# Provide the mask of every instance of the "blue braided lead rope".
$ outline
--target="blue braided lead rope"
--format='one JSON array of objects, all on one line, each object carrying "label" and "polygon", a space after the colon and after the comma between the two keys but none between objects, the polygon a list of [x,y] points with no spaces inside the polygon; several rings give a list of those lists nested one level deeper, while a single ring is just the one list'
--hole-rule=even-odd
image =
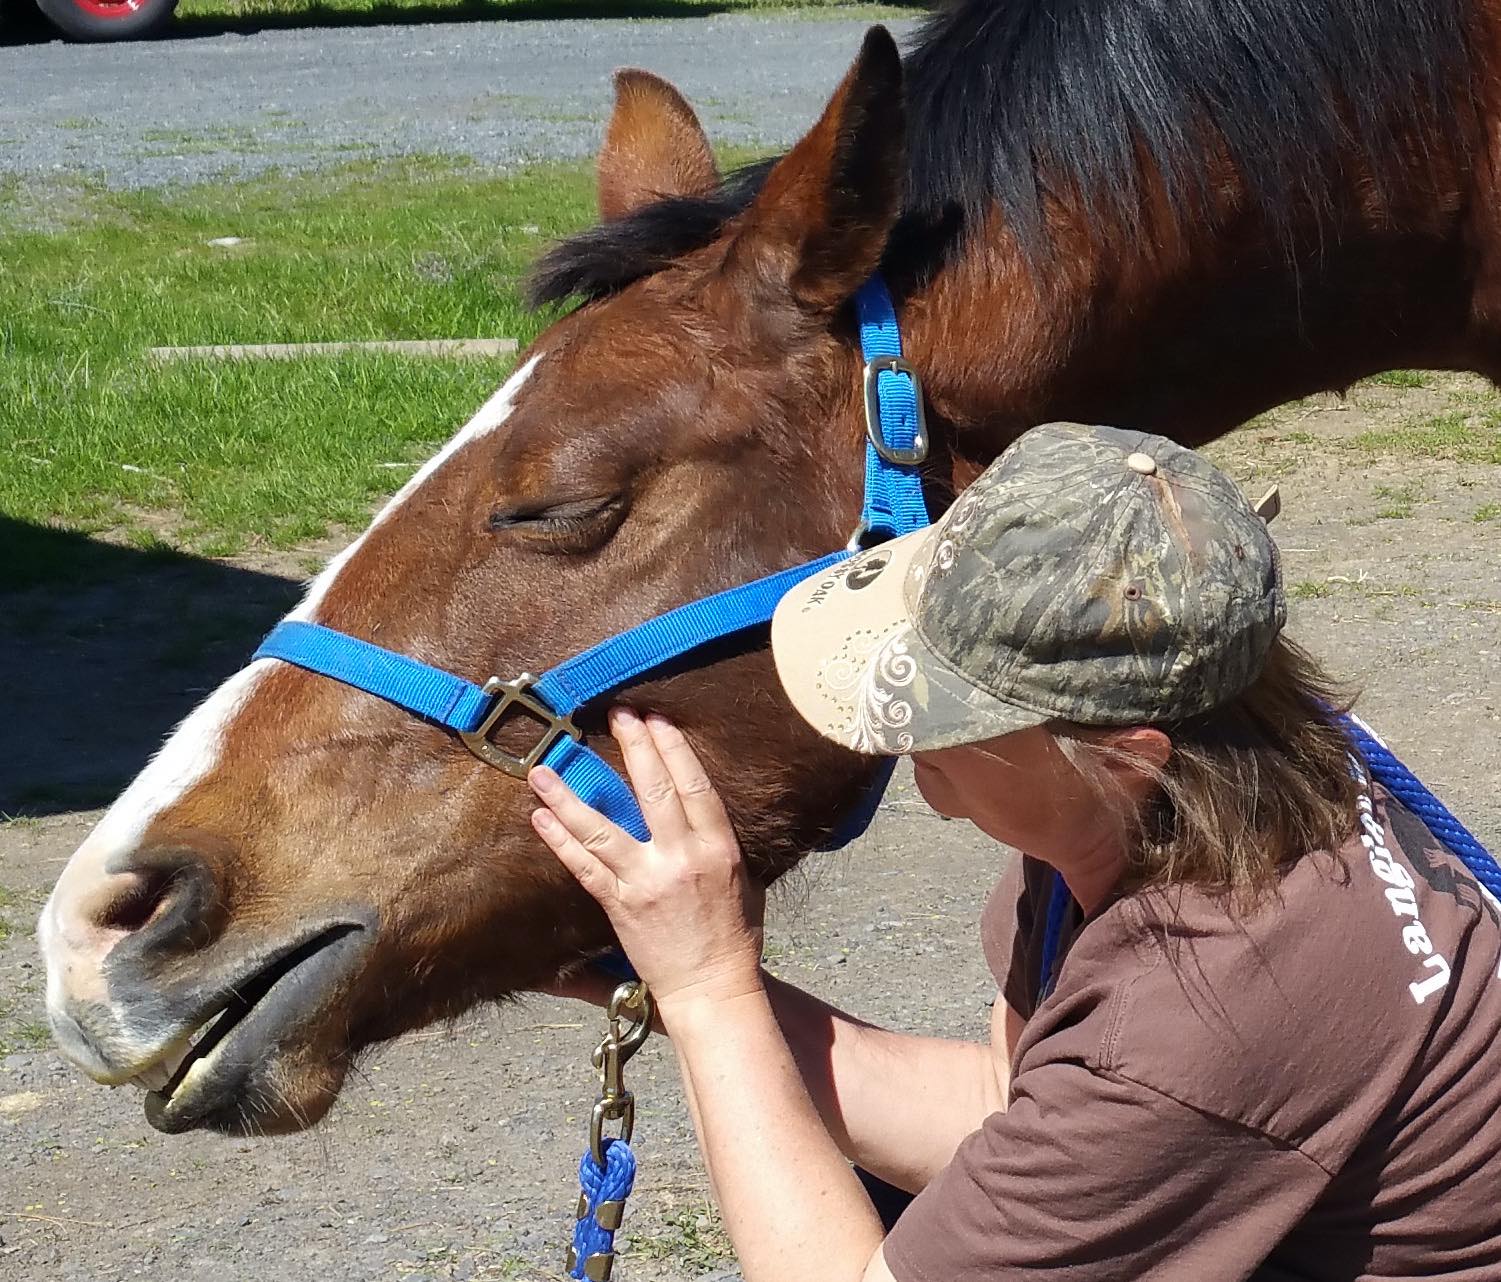
[{"label": "blue braided lead rope", "polygon": [[1365,762],[1372,777],[1426,825],[1430,832],[1461,860],[1476,879],[1493,896],[1501,900],[1501,868],[1494,857],[1363,721],[1351,714],[1340,718],[1342,727]]},{"label": "blue braided lead rope", "polygon": [[587,1149],[583,1155],[579,1169],[581,1193],[568,1267],[568,1276],[575,1279],[602,1282],[609,1278],[614,1256],[614,1240],[626,1199],[632,1190],[637,1168],[635,1155],[626,1141],[611,1138],[604,1141],[605,1167],[601,1168]]},{"label": "blue braided lead rope", "polygon": [[1072,896],[1061,874],[1055,871],[1051,880],[1051,889],[1041,962],[1041,975],[1038,1002],[1043,1001],[1050,995],[1056,984],[1063,934],[1069,911],[1072,905]]}]

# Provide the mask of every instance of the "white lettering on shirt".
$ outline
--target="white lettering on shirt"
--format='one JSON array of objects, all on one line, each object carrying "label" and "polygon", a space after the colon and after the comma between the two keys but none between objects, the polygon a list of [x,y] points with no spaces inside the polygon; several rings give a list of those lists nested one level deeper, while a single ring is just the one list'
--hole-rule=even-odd
[{"label": "white lettering on shirt", "polygon": [[1398,915],[1404,915],[1416,919],[1419,915],[1415,898],[1411,890],[1403,888],[1387,888],[1384,893],[1394,913]]},{"label": "white lettering on shirt", "polygon": [[1361,844],[1367,853],[1372,870],[1383,883],[1384,895],[1395,917],[1412,919],[1400,929],[1402,942],[1408,953],[1422,958],[1421,965],[1427,974],[1408,985],[1414,1003],[1421,1005],[1430,997],[1444,990],[1450,979],[1450,966],[1445,957],[1435,951],[1432,940],[1421,920],[1415,892],[1416,882],[1412,874],[1385,844],[1385,830],[1375,817],[1373,804],[1367,786],[1358,798],[1357,804],[1361,828]]},{"label": "white lettering on shirt", "polygon": [[1402,932],[1403,941],[1409,952],[1415,955],[1430,955],[1433,951],[1432,943],[1425,929],[1421,923],[1415,923],[1404,928]]},{"label": "white lettering on shirt", "polygon": [[1409,988],[1416,1003],[1423,1004],[1427,997],[1446,988],[1450,975],[1450,970],[1447,962],[1443,956],[1435,954],[1424,959],[1424,967],[1435,968],[1437,972],[1426,980],[1409,984]]}]

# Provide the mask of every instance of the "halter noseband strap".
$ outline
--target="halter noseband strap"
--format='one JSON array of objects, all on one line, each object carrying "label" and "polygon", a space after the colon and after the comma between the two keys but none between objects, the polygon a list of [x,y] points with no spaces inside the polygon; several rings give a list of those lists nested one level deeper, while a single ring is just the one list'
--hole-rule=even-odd
[{"label": "halter noseband strap", "polygon": [[[280,659],[374,695],[454,732],[479,759],[519,778],[540,762],[554,769],[582,799],[641,840],[649,833],[627,783],[586,743],[571,717],[580,707],[709,644],[767,624],[779,600],[796,583],[833,566],[861,547],[925,527],[929,523],[918,468],[929,453],[921,387],[916,371],[903,359],[895,305],[878,275],[862,286],[855,299],[863,355],[867,428],[865,487],[860,524],[846,549],[684,605],[605,640],[537,677],[524,673],[508,681],[493,676],[483,685],[316,623],[288,619],[275,625],[252,659]],[[532,749],[517,757],[490,742],[489,731],[515,709],[543,723]],[[892,772],[889,761],[828,848],[842,846],[860,835],[868,825]]]}]

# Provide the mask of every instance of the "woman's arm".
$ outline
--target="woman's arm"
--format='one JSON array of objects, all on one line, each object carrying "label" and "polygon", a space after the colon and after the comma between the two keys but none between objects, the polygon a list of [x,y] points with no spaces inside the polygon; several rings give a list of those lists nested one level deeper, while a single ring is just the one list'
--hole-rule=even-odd
[{"label": "woman's arm", "polygon": [[825,1129],[780,1029],[764,988],[718,997],[700,996],[663,1006],[663,1020],[674,1043],[711,1185],[747,1282],[858,1282],[878,1253],[885,1233],[861,1184]]},{"label": "woman's arm", "polygon": [[[880,1248],[884,1235],[860,1183],[832,1144],[873,1173],[913,1192],[950,1161],[959,1141],[1004,1106],[1005,1087],[988,1047],[894,1034],[854,1021],[803,991],[771,978],[764,989],[664,1003],[662,1018],[674,1044],[710,1181],[747,1280],[884,1282],[891,1277]],[[847,1115],[851,1102],[871,1136],[866,1147],[847,1145],[828,1123],[829,1116]],[[810,1029],[826,1048],[811,1069],[798,1064],[788,1026]],[[1019,1033],[1021,1019],[998,1000],[994,1022],[1004,1047],[1006,1024]],[[973,1092],[954,1077],[946,1100],[944,1072],[969,1072]],[[830,1092],[831,1105],[820,1105],[819,1090]],[[927,1135],[917,1128],[925,1122],[935,1129]]]},{"label": "woman's arm", "polygon": [[[979,1128],[987,1116],[1005,1110],[1012,1055],[1024,1021],[997,993],[989,1045],[912,1035],[884,1029],[844,1012],[800,988],[762,972],[770,1005],[804,1084],[825,1127],[846,1158],[890,1184],[915,1194],[948,1162],[961,1139]],[[620,981],[592,970],[547,990],[604,1007]],[[694,1109],[691,1084],[685,1083],[690,1112]],[[658,1032],[667,1032],[658,1015]]]},{"label": "woman's arm", "polygon": [[[538,767],[529,777],[544,807],[532,815],[537,832],[606,911],[627,954],[654,993],[663,1023],[675,1043],[711,1181],[748,1282],[884,1282],[883,1230],[861,1184],[823,1123],[774,1012],[761,965],[763,897],[747,873],[724,808],[685,739],[672,726],[616,709],[611,720],[653,840],[639,842],[575,797],[553,771]],[[874,1039],[821,1005],[802,1005],[800,1040],[825,1043],[822,1094],[841,1110],[865,1093],[858,1112],[872,1115],[881,1096],[865,1079],[887,1062],[893,1043]],[[985,1097],[984,1083],[975,1083],[973,1100]],[[979,1061],[961,1049],[976,1076]]]},{"label": "woman's arm", "polygon": [[1005,1110],[1011,1058],[1023,1021],[997,994],[990,1045],[897,1033],[860,1021],[792,985],[767,976],[766,988],[770,1004],[802,1079],[826,1129],[847,1158],[883,1180],[909,1192],[917,1192],[950,1161],[960,1140],[980,1127],[988,1115]]}]

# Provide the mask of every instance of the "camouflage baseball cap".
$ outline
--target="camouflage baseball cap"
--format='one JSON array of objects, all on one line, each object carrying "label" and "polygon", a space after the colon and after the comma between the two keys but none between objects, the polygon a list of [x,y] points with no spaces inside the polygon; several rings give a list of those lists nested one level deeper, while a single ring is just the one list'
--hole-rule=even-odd
[{"label": "camouflage baseball cap", "polygon": [[964,492],[937,525],[871,549],[795,587],[780,603],[772,622],[772,647],[779,675],[795,707],[821,734],[862,752],[895,755],[984,740],[1058,718],[1098,726],[1163,723],[1203,713],[1234,698],[1256,679],[1286,615],[1277,554],[1268,530],[1233,482],[1196,453],[1159,436],[1107,427],[1055,422],[1026,432]]}]

